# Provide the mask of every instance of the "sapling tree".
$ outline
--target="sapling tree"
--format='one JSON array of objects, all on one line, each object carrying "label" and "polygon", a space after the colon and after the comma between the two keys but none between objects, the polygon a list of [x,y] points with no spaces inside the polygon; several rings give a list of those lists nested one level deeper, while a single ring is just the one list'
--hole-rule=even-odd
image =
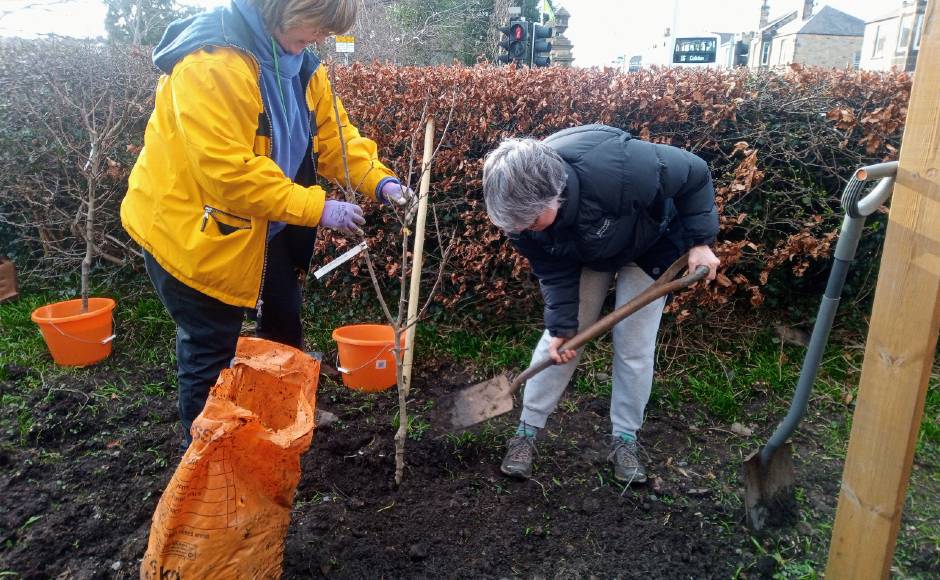
[{"label": "sapling tree", "polygon": [[[409,418],[407,406],[410,389],[410,369],[406,369],[406,361],[411,362],[408,352],[414,353],[414,341],[403,343],[403,337],[426,313],[440,283],[456,238],[456,232],[450,232],[446,242],[434,204],[430,202],[429,180],[434,158],[449,128],[452,107],[437,147],[433,147],[433,121],[430,117],[427,101],[422,112],[420,125],[412,133],[408,168],[402,185],[411,190],[417,137],[421,124],[427,127],[424,144],[424,156],[418,180],[424,181],[405,206],[399,207],[392,204],[401,247],[401,266],[398,270],[399,292],[397,305],[393,308],[386,299],[372,257],[367,247],[362,253],[381,309],[393,331],[394,343],[393,351],[396,362],[396,381],[399,401],[398,426],[394,437],[395,445],[395,483],[401,485],[405,463],[405,446],[408,434]],[[434,224],[433,232],[441,254],[433,284],[423,304],[417,305],[418,293],[409,285],[419,283],[421,279],[421,261],[419,256],[412,256],[411,249],[415,233],[412,229],[418,209],[423,203],[429,208]],[[343,129],[340,119],[338,102],[334,92],[333,101],[334,112],[337,120],[343,157],[345,183],[335,184],[348,201],[357,201],[357,188],[350,181]],[[331,82],[335,87],[335,78],[331,72]]]},{"label": "sapling tree", "polygon": [[[99,229],[103,212],[113,212],[118,205],[112,201],[126,190],[127,167],[122,158],[128,154],[128,133],[137,130],[137,125],[151,110],[152,74],[144,59],[114,47],[87,43],[62,46],[52,40],[49,54],[63,54],[95,62],[97,66],[81,66],[68,69],[68,78],[62,78],[63,69],[55,67],[39,67],[43,91],[33,97],[27,107],[32,133],[45,142],[43,164],[28,181],[16,186],[24,201],[33,210],[21,216],[22,223],[14,223],[28,231],[37,231],[43,248],[70,264],[80,261],[82,308],[87,310],[90,287],[90,272],[96,257],[123,266],[126,245]],[[68,48],[81,51],[79,55],[69,55]],[[112,253],[108,246],[120,250]],[[117,216],[108,216],[112,222]]]}]

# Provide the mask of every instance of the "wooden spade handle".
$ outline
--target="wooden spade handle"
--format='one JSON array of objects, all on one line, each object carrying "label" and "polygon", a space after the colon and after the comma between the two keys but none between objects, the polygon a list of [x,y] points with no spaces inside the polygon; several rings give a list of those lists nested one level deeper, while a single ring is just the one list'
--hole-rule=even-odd
[{"label": "wooden spade handle", "polygon": [[[699,266],[696,271],[681,278],[675,279],[678,274],[686,265],[688,261],[687,253],[674,262],[658,279],[645,290],[627,303],[608,314],[577,334],[561,346],[559,350],[576,350],[598,336],[605,333],[622,320],[654,301],[677,290],[685,288],[702,279],[710,272],[706,266]],[[510,388],[510,393],[515,393],[523,383],[538,373],[552,365],[557,364],[549,358],[532,365],[513,379]]]}]

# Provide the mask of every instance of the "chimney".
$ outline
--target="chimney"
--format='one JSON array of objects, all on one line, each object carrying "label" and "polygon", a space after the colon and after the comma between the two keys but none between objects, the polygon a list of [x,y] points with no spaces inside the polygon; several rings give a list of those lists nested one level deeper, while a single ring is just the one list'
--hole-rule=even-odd
[{"label": "chimney", "polygon": [[769,16],[770,10],[768,0],[763,0],[760,13],[759,29],[763,28],[768,24],[769,20]]},{"label": "chimney", "polygon": [[802,21],[806,21],[813,17],[814,0],[804,0],[802,15]]}]

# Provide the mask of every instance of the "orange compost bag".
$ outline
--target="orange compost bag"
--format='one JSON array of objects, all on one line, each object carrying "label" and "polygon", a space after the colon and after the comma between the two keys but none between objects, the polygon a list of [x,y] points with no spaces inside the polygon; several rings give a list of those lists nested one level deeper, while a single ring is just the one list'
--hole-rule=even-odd
[{"label": "orange compost bag", "polygon": [[309,448],[313,435],[316,391],[319,373],[319,362],[295,348],[257,338],[240,338],[232,368],[223,370],[211,391],[205,407],[192,426],[193,441],[164,492],[154,513],[147,550],[141,564],[141,579],[279,578],[282,570],[283,542],[288,528],[293,497],[300,477],[300,456]]}]

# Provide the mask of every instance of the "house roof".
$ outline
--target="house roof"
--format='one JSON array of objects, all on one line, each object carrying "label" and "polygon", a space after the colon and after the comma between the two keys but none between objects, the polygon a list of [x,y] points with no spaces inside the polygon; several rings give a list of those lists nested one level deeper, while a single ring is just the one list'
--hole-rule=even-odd
[{"label": "house roof", "polygon": [[760,30],[762,33],[770,31],[771,29],[778,28],[786,24],[791,21],[797,17],[798,13],[796,10],[774,19],[770,21],[764,26]]},{"label": "house roof", "polygon": [[903,9],[902,6],[894,9],[889,12],[885,13],[878,17],[873,19],[866,22],[866,24],[871,23],[878,22],[891,19],[900,17]]},{"label": "house roof", "polygon": [[719,36],[719,44],[724,44],[728,42],[733,40],[735,35],[734,33],[718,32],[712,32]]},{"label": "house roof", "polygon": [[843,36],[864,36],[865,22],[861,19],[826,5],[821,10],[806,21],[791,22],[777,31],[777,36],[796,34]]}]

